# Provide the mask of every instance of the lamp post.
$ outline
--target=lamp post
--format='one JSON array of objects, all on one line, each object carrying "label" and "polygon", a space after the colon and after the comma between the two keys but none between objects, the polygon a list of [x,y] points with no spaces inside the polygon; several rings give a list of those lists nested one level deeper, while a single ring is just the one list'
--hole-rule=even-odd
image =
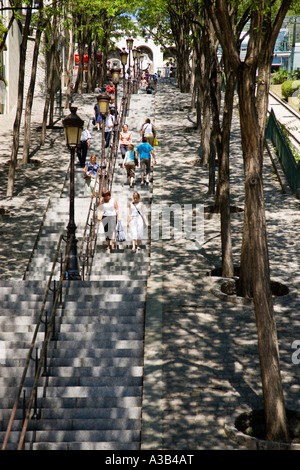
[{"label": "lamp post", "polygon": [[138,50],[135,46],[132,50],[132,54],[134,63],[133,68],[133,73],[134,93],[138,92],[137,91],[136,86],[136,63],[138,56]]},{"label": "lamp post", "polygon": [[77,107],[70,107],[71,114],[70,114],[62,121],[65,134],[66,144],[70,151],[71,160],[70,161],[70,181],[69,222],[67,228],[67,241],[69,241],[72,235],[73,237],[69,253],[68,266],[67,271],[69,280],[79,280],[81,279],[77,254],[77,246],[76,231],[74,201],[75,197],[74,184],[74,161],[75,149],[79,144],[84,121],[76,115]]},{"label": "lamp post", "polygon": [[125,49],[126,48],[122,48],[122,51],[120,53],[120,57],[123,69],[123,97],[125,94],[125,67],[127,63],[128,53]]},{"label": "lamp post", "polygon": [[115,100],[116,112],[115,110],[116,116],[116,124],[118,124],[118,104],[117,97],[118,99],[117,91],[120,78],[121,69],[115,66],[111,69],[112,79],[113,82],[115,86]]},{"label": "lamp post", "polygon": [[138,83],[140,80],[140,64],[141,50],[139,49],[137,49],[137,69]]},{"label": "lamp post", "polygon": [[142,65],[144,59],[144,55],[142,54],[141,53],[139,60],[140,58],[140,71],[141,75],[143,74],[143,70]]},{"label": "lamp post", "polygon": [[134,43],[133,37],[132,39],[131,37],[126,39],[127,48],[129,52],[129,90],[128,90],[130,93],[130,86],[131,72],[131,68],[130,53],[131,49],[132,51],[133,45],[133,41]]},{"label": "lamp post", "polygon": [[102,144],[101,165],[101,169],[102,175],[106,168],[105,155],[105,126],[106,116],[108,112],[109,108],[110,96],[105,92],[98,97],[97,98],[99,110],[100,114],[102,118]]}]

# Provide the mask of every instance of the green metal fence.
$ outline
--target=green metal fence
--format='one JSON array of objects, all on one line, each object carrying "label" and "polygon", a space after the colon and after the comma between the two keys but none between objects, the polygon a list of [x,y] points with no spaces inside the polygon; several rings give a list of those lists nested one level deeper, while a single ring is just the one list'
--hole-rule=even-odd
[{"label": "green metal fence", "polygon": [[290,186],[293,192],[296,192],[299,187],[300,189],[300,162],[296,162],[292,152],[289,145],[277,120],[274,113],[273,108],[271,110],[268,121],[266,132],[266,139],[270,139],[272,143],[277,150],[277,155],[280,162],[287,178]]}]

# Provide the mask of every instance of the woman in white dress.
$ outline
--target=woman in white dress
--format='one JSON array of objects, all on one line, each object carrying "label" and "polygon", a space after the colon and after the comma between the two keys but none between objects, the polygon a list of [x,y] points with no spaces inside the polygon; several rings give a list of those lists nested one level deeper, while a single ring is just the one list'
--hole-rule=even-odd
[{"label": "woman in white dress", "polygon": [[128,221],[127,226],[130,227],[132,240],[132,251],[135,252],[135,250],[140,251],[140,243],[143,237],[144,226],[148,226],[148,223],[143,202],[140,201],[140,195],[136,191],[133,195],[133,202],[131,202],[129,206],[129,210]]},{"label": "woman in white dress", "polygon": [[103,225],[104,229],[107,246],[106,250],[109,251],[111,247],[113,251],[115,248],[115,237],[117,221],[120,220],[119,208],[116,199],[112,198],[109,190],[104,190],[102,194],[102,199],[100,202],[100,207],[103,213],[102,220]]}]

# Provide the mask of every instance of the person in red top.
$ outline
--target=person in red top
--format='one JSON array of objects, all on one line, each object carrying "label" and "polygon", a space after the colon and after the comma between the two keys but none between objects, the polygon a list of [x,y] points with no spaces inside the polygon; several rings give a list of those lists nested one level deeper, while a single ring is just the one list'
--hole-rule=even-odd
[{"label": "person in red top", "polygon": [[106,89],[106,92],[110,95],[116,94],[115,93],[115,87],[113,83],[114,82],[110,82]]}]

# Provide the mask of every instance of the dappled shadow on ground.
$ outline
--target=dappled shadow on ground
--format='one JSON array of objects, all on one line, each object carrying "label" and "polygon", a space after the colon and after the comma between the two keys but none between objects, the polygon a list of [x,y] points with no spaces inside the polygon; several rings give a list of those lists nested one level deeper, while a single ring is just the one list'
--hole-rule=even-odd
[{"label": "dappled shadow on ground", "polygon": [[63,186],[69,163],[69,155],[64,145],[63,129],[49,131],[44,147],[37,152],[31,163],[22,166],[20,154],[16,171],[13,197],[9,199],[6,195],[9,166],[9,159],[1,162],[0,171],[0,205],[3,210],[4,214],[0,216],[1,257],[0,272],[0,278],[8,278],[12,277],[19,278],[23,275],[50,197],[59,195]]},{"label": "dappled shadow on ground", "polygon": [[[38,96],[35,100],[32,117],[30,155],[30,164],[22,165],[23,139],[23,130],[21,130],[18,163],[16,170],[14,189],[14,194],[12,198],[6,197],[8,175],[12,141],[12,132],[14,117],[14,111],[8,116],[0,116],[1,124],[0,190],[0,238],[1,242],[0,257],[0,278],[22,278],[50,197],[59,197],[63,188],[70,161],[70,154],[65,144],[65,138],[60,116],[56,114],[53,129],[47,129],[45,144],[40,147],[40,139],[42,116],[44,104],[44,97]],[[93,113],[93,106],[95,102],[95,95],[74,95],[72,104],[78,108],[77,112],[87,126]],[[65,116],[70,113],[68,109],[62,111]]]},{"label": "dappled shadow on ground", "polygon": [[[258,408],[262,407],[262,394],[255,319],[253,306],[231,304],[217,299],[210,292],[217,279],[206,275],[212,269],[221,265],[220,224],[219,214],[207,214],[204,219],[204,241],[201,247],[197,247],[184,236],[176,240],[170,238],[162,240],[162,294],[163,302],[162,325],[162,359],[161,364],[163,380],[163,432],[165,449],[229,449],[238,447],[224,437],[223,429],[224,419],[237,410]],[[164,92],[169,85],[169,93],[156,99],[156,122],[161,145],[158,149],[158,158],[161,162],[161,186],[158,192],[162,204],[195,204],[212,205],[214,196],[208,194],[208,169],[200,166],[199,159],[201,153],[199,133],[192,128],[194,120],[189,105],[190,96],[180,94],[173,85],[166,84],[160,89]],[[295,239],[291,239],[291,233],[297,233],[300,221],[299,206],[293,199],[283,197],[277,180],[266,155],[264,171],[267,224],[272,277],[299,285],[299,245]],[[300,336],[299,323],[296,319],[300,304],[298,295],[286,302],[282,299],[274,304],[278,333],[284,391],[289,407],[299,408],[299,383],[297,366],[291,362],[292,342]],[[243,165],[238,127],[238,116],[235,114],[230,154],[231,188],[232,206],[244,208]],[[239,266],[244,212],[235,212],[231,216],[234,264]]]}]

